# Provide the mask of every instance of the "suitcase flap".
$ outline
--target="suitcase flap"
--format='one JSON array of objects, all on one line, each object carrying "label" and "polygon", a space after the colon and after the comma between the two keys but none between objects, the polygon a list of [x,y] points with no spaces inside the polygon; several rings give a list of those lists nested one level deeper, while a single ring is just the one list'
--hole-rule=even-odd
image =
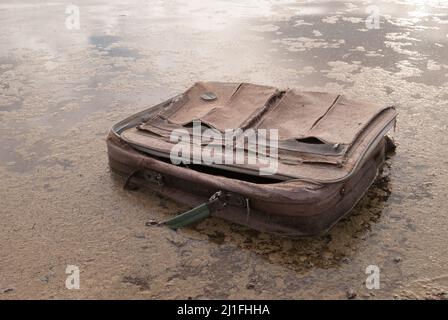
[{"label": "suitcase flap", "polygon": [[[121,137],[128,142],[139,146],[140,150],[155,150],[158,156],[170,157],[173,145],[178,144],[178,140],[172,139],[172,133],[177,129],[181,129],[194,137],[186,143],[193,145],[214,145],[221,146],[224,155],[224,147],[228,147],[228,141],[204,139],[203,133],[213,131],[221,134],[230,129],[240,129],[244,132],[252,128],[261,137],[265,134],[265,139],[257,139],[256,150],[246,142],[244,134],[237,135],[232,145],[235,151],[242,149],[245,153],[245,159],[255,152],[259,156],[270,157],[270,148],[262,141],[268,141],[268,133],[272,128],[277,130],[278,144],[279,176],[292,177],[302,176],[303,172],[309,172],[310,176],[316,175],[313,171],[326,172],[330,178],[350,171],[366,154],[372,143],[379,143],[379,139],[389,130],[396,116],[394,107],[355,101],[336,94],[317,92],[304,92],[293,89],[282,91],[273,87],[243,83],[198,82],[182,95],[172,100],[142,123],[121,133]],[[260,166],[246,164],[222,166],[232,170],[237,167],[250,173],[258,174]],[[195,132],[193,127],[196,122],[201,124],[201,137],[199,141],[194,139]],[[201,159],[200,151],[192,147],[190,157]],[[220,149],[213,149],[217,156]]]},{"label": "suitcase flap", "polygon": [[[250,125],[252,119],[279,93],[277,89],[272,87],[245,83],[235,83],[199,82],[189,89],[183,94],[182,98],[175,102],[167,109],[160,113],[157,118],[152,119],[138,128],[145,130],[152,130],[151,125],[153,121],[159,122],[159,126],[165,123],[168,127],[171,125],[176,125],[188,128],[192,125],[193,121],[198,120],[210,127],[223,132],[227,129],[246,128]],[[166,120],[164,123],[159,120]]]}]

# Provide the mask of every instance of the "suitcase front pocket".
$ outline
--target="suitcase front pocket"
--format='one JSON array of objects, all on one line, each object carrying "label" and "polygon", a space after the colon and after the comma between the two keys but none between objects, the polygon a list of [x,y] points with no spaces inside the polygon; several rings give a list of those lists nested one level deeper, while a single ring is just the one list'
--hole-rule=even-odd
[{"label": "suitcase front pocket", "polygon": [[289,160],[329,163],[339,164],[342,158],[367,126],[386,108],[380,105],[355,102],[340,95],[316,92],[300,92],[293,90],[288,90],[281,99],[264,117],[256,127],[260,129],[265,128],[278,129],[279,147],[279,155]]},{"label": "suitcase front pocket", "polygon": [[253,118],[266,107],[269,103],[279,92],[276,88],[267,86],[257,85],[244,83],[236,84],[216,84],[212,82],[210,83],[198,83],[188,90],[180,101],[170,109],[160,115],[164,119],[169,123],[187,127],[191,126],[193,121],[198,120],[210,127],[218,130],[222,132],[227,129],[244,129],[250,125]]}]

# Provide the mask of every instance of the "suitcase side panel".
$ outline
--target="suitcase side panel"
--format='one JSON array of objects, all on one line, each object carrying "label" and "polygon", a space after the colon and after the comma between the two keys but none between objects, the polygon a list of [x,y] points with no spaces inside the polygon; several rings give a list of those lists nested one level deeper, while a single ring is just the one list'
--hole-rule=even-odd
[{"label": "suitcase side panel", "polygon": [[352,209],[367,190],[374,180],[378,170],[384,161],[385,145],[384,141],[378,146],[376,151],[365,163],[357,173],[344,183],[317,186],[312,184],[294,181],[274,184],[256,184],[223,177],[214,176],[188,169],[177,167],[143,155],[118,139],[116,136],[110,135],[108,139],[108,145],[110,164],[113,171],[125,176],[136,169],[151,170],[161,173],[165,179],[163,185],[148,183],[141,175],[133,180],[140,184],[144,184],[152,190],[174,200],[191,206],[195,206],[205,201],[210,195],[219,190],[229,191],[248,199],[249,207],[242,205],[231,205],[215,213],[215,216],[259,230],[291,236],[312,235],[321,233],[328,229],[346,213]]}]

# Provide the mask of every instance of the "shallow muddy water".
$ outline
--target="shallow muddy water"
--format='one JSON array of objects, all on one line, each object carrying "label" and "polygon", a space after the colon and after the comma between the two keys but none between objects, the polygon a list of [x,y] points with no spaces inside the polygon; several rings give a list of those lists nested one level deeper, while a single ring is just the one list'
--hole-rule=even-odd
[{"label": "shallow muddy water", "polygon": [[[448,101],[448,3],[444,1],[254,1],[76,1],[80,11],[80,29],[68,30],[65,25],[67,2],[3,1],[0,5],[0,174],[0,299],[17,298],[315,298],[346,299],[349,291],[361,299],[412,298],[448,299],[448,217],[447,213],[448,163],[447,113]],[[147,192],[122,191],[123,180],[110,173],[107,160],[105,137],[111,125],[125,117],[177,94],[198,80],[245,81],[277,86],[336,92],[360,99],[396,105],[399,113],[397,128],[393,135],[399,146],[375,184],[353,212],[322,237],[293,240],[261,233],[214,218],[177,232],[144,226],[147,221],[167,218],[186,208]],[[65,288],[67,264],[80,267],[80,290],[70,290]],[[380,289],[367,290],[365,270],[370,264],[380,268]],[[380,29],[367,29],[365,21],[371,4],[380,12]]]}]

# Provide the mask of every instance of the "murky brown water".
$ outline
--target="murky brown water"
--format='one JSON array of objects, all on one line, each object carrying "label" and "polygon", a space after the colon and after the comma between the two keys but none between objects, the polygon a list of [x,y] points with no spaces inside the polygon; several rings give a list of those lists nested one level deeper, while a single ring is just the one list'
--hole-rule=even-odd
[{"label": "murky brown water", "polygon": [[[58,0],[45,5],[35,1],[3,1],[0,5],[0,172],[0,298],[346,298],[346,290],[353,289],[359,298],[448,298],[448,217],[447,212],[448,166],[447,112],[448,100],[448,3],[444,1],[216,1],[79,1],[81,30],[69,30],[64,27],[66,2]],[[122,181],[109,172],[104,138],[111,125],[125,117],[182,91],[198,80],[247,81],[278,86],[339,92],[361,99],[397,104],[400,115],[395,138],[398,144],[397,153],[387,164],[382,176],[354,212],[323,237],[298,240],[285,239],[257,232],[213,218],[194,227],[174,232],[168,229],[145,227],[146,220],[165,218],[186,209],[149,193],[122,191]],[[65,269],[68,264],[80,266],[81,290],[65,289]],[[368,264],[380,267],[381,289],[369,291],[364,284]],[[366,6],[375,4],[381,12],[380,29],[366,29]]]}]

